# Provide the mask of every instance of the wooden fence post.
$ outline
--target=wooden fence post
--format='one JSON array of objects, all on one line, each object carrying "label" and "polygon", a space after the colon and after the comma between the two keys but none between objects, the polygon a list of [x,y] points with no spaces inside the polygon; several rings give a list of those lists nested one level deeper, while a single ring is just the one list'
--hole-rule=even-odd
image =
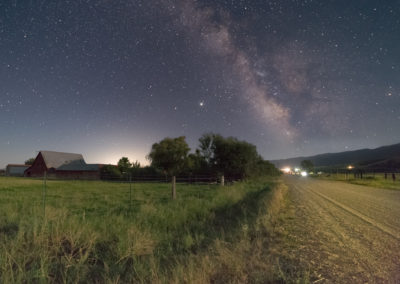
[{"label": "wooden fence post", "polygon": [[395,173],[392,173],[392,179],[394,183],[396,179]]},{"label": "wooden fence post", "polygon": [[224,186],[225,183],[224,176],[223,174],[221,177],[221,186]]},{"label": "wooden fence post", "polygon": [[129,210],[131,213],[132,198],[132,174],[130,174],[129,179],[130,189],[130,193],[129,206]]},{"label": "wooden fence post", "polygon": [[172,179],[172,199],[175,200],[176,198],[176,176],[173,176]]},{"label": "wooden fence post", "polygon": [[47,171],[44,172],[43,181],[43,194],[42,192],[43,196],[43,212],[45,218],[46,199],[46,189],[47,183],[46,185],[47,175]]}]

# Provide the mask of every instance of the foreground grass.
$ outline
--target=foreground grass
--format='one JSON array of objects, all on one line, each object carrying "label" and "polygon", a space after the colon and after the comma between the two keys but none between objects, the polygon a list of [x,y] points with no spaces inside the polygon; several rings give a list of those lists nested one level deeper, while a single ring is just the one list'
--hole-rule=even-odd
[{"label": "foreground grass", "polygon": [[386,180],[384,174],[380,173],[374,174],[364,174],[363,179],[357,178],[356,180],[352,174],[346,175],[341,173],[337,174],[334,173],[329,175],[313,176],[319,179],[334,180],[346,182],[353,184],[363,185],[372,187],[381,188],[396,190],[400,190],[400,174],[396,173],[396,179],[394,182],[392,179],[392,175],[388,174]]},{"label": "foreground grass", "polygon": [[170,184],[134,184],[131,197],[129,184],[124,184],[95,181],[48,181],[44,207],[42,181],[17,178],[0,178],[0,282],[112,282],[215,282],[272,281],[279,278],[266,257],[269,230],[273,227],[273,213],[280,207],[279,195],[274,182],[270,179],[244,182],[227,187],[220,187],[216,185],[177,185],[177,201],[170,200]]}]

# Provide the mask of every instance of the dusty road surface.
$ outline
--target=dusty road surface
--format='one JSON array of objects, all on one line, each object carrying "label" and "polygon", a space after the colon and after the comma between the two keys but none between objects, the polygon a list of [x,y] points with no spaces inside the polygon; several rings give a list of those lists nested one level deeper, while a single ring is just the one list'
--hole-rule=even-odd
[{"label": "dusty road surface", "polygon": [[289,206],[292,216],[286,220],[284,225],[286,238],[282,250],[293,266],[301,266],[308,276],[310,282],[325,283],[400,283],[400,191],[380,189],[338,182],[327,181],[310,178],[294,177],[288,176],[283,179],[288,187],[288,194]]}]

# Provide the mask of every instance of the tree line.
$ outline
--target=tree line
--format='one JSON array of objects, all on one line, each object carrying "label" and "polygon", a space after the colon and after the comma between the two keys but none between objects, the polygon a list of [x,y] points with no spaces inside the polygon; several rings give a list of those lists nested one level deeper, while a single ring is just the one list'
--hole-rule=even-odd
[{"label": "tree line", "polygon": [[166,138],[152,145],[150,153],[146,157],[150,162],[149,166],[142,167],[138,161],[131,163],[127,157],[122,157],[118,162],[117,166],[109,165],[103,167],[101,171],[104,178],[127,178],[131,176],[156,176],[161,175],[166,178],[178,175],[215,175],[234,176],[240,179],[264,175],[277,175],[281,173],[273,164],[263,159],[261,155],[257,152],[256,146],[245,141],[241,141],[234,137],[224,137],[218,134],[208,133],[200,137],[198,146],[192,154],[184,136],[173,138]]}]

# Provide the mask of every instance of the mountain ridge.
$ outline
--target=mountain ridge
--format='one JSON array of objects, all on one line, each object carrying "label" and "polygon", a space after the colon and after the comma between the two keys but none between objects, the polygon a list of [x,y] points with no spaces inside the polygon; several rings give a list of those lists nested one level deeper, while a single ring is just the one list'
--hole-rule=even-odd
[{"label": "mountain ridge", "polygon": [[365,148],[356,150],[333,153],[325,153],[309,156],[303,156],[291,158],[274,160],[270,161],[279,168],[284,167],[293,167],[300,166],[301,161],[306,160],[311,160],[316,168],[330,167],[346,167],[350,165],[356,166],[362,168],[400,168],[400,143],[387,145],[371,149]]}]

